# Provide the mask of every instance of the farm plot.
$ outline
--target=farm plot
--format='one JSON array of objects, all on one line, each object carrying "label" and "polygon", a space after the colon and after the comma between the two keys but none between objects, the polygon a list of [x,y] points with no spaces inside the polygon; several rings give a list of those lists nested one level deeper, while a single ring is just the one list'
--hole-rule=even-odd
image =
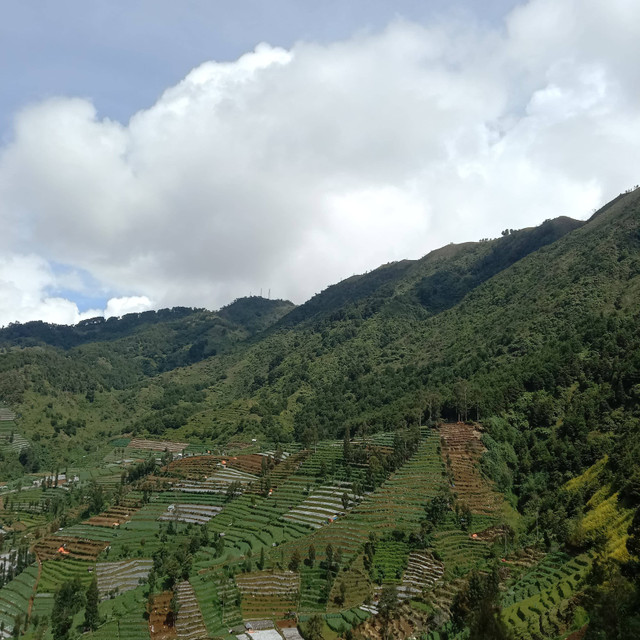
[{"label": "farm plot", "polygon": [[441,458],[437,451],[437,438],[432,435],[421,443],[416,453],[388,480],[344,516],[328,526],[318,529],[308,538],[286,544],[286,554],[291,555],[296,547],[304,555],[309,544],[313,543],[320,556],[329,542],[335,548],[340,546],[345,554],[345,559],[357,553],[372,531],[381,535],[395,528],[411,531],[419,528],[427,499],[436,495],[444,483],[443,473],[444,469]]},{"label": "farm plot", "polygon": [[14,421],[16,416],[14,412],[13,412],[9,409],[5,407],[0,407],[0,422],[10,421]]},{"label": "farm plot", "polygon": [[228,549],[233,547],[237,555],[243,555],[250,549],[255,550],[261,546],[271,547],[274,543],[279,544],[283,541],[301,537],[310,533],[307,526],[285,521],[280,517],[303,500],[308,480],[304,478],[290,477],[268,497],[247,493],[229,502],[217,517],[209,525],[212,531],[224,534]]},{"label": "farm plot", "polygon": [[[166,504],[160,503],[151,503],[143,506],[127,523],[115,530],[117,534],[111,543],[110,556],[116,559],[125,559],[137,554],[140,557],[149,557],[161,544],[160,539],[155,534],[159,532],[161,524],[157,520],[166,511]],[[175,539],[177,543],[183,540],[183,536],[176,535]]]},{"label": "farm plot", "polygon": [[303,640],[302,636],[301,636],[297,627],[293,626],[294,627],[287,627],[281,628],[281,632],[285,639],[286,640]]},{"label": "farm plot", "polygon": [[259,620],[267,618],[273,619],[285,617],[287,613],[296,609],[296,602],[300,588],[299,574],[288,571],[278,571],[268,572],[264,571],[237,575],[235,580],[242,595],[242,602],[241,606],[244,620]]},{"label": "farm plot", "polygon": [[426,589],[433,588],[436,583],[441,580],[444,574],[444,566],[442,562],[436,560],[429,552],[423,551],[412,551],[409,555],[407,567],[402,577],[402,582],[397,588],[399,600],[404,600],[418,596]]},{"label": "farm plot", "polygon": [[301,466],[311,452],[308,450],[302,450],[287,457],[271,471],[269,475],[272,487],[277,488],[291,475],[298,472]]},{"label": "farm plot", "polygon": [[258,477],[244,472],[229,468],[221,468],[210,477],[203,481],[193,481],[187,480],[176,482],[172,485],[174,490],[190,493],[225,493],[231,484],[235,482],[239,482],[243,489],[258,480]]},{"label": "farm plot", "polygon": [[242,622],[242,614],[240,608],[241,595],[233,578],[215,573],[200,574],[192,579],[191,583],[197,598],[209,636],[214,637],[226,635],[230,627],[234,627]]},{"label": "farm plot", "polygon": [[126,448],[131,450],[154,451],[163,452],[166,450],[172,453],[181,453],[188,445],[188,443],[165,441],[156,441],[137,438],[133,438],[128,444]]},{"label": "farm plot", "polygon": [[400,583],[404,570],[407,565],[408,555],[408,546],[405,542],[393,540],[384,540],[376,543],[376,550],[373,558],[372,573],[374,582],[380,585],[385,584],[396,584]]},{"label": "farm plot", "polygon": [[314,452],[301,463],[298,474],[313,477],[319,477],[324,471],[330,475],[334,475],[338,468],[342,466],[343,445],[342,441],[324,441],[317,444],[314,448]]},{"label": "farm plot", "polygon": [[113,592],[122,592],[134,589],[138,587],[141,580],[146,580],[154,562],[150,559],[137,559],[133,560],[126,560],[121,562],[97,563],[96,570],[99,594],[101,599],[105,599]]},{"label": "farm plot", "polygon": [[137,511],[141,505],[138,501],[126,500],[121,504],[113,506],[101,513],[86,520],[85,524],[102,527],[109,527],[120,526],[129,520]]},{"label": "farm plot", "polygon": [[504,596],[506,606],[503,610],[503,618],[516,638],[530,640],[542,640],[543,638],[556,637],[565,631],[563,616],[569,606],[570,601],[584,586],[584,579],[591,565],[591,558],[585,554],[573,558],[561,553],[550,554],[508,588]]},{"label": "farm plot", "polygon": [[12,630],[17,615],[23,616],[28,611],[29,605],[29,601],[33,594],[37,578],[38,571],[36,566],[30,566],[8,583],[0,589],[0,623],[6,631]]},{"label": "farm plot", "polygon": [[179,638],[187,640],[197,640],[209,637],[200,608],[193,588],[189,581],[184,581],[178,584],[175,591],[179,606],[178,614],[176,620],[176,631]]},{"label": "farm plot", "polygon": [[66,557],[53,560],[49,560],[42,562],[41,574],[38,584],[38,593],[53,593],[63,582],[70,581],[77,578],[86,586],[92,580],[94,563]]},{"label": "farm plot", "polygon": [[34,598],[31,614],[32,617],[38,616],[41,619],[46,618],[50,618],[53,609],[54,595],[53,593],[46,592],[42,593],[37,593]]},{"label": "farm plot", "polygon": [[[346,570],[341,571],[334,582],[330,596],[328,606],[328,611],[340,611],[346,607],[352,607],[357,606],[366,601],[370,601],[373,596],[373,588],[368,571],[364,568],[363,559],[363,554],[360,554],[351,564]],[[345,599],[342,601],[340,590],[343,582],[345,585]]]},{"label": "farm plot", "polygon": [[110,542],[118,536],[117,527],[104,527],[81,523],[67,527],[63,531],[53,534],[58,537],[70,537],[86,539],[97,541]]},{"label": "farm plot", "polygon": [[343,494],[347,493],[347,508],[354,505],[353,496],[349,496],[352,484],[343,482],[324,486],[313,491],[311,495],[299,505],[284,515],[283,519],[308,526],[314,528],[318,528],[336,519],[338,515],[344,515],[345,507],[342,501]]},{"label": "farm plot", "polygon": [[489,550],[489,545],[481,540],[475,540],[469,537],[469,534],[457,528],[452,520],[446,529],[437,532],[434,537],[433,545],[445,565],[445,573],[449,578],[455,575],[463,575],[486,558]]},{"label": "farm plot", "polygon": [[157,518],[161,521],[176,521],[195,524],[205,524],[208,522],[222,510],[222,507],[216,506],[182,503],[168,505],[167,510]]},{"label": "farm plot", "polygon": [[48,536],[34,544],[34,550],[38,557],[41,561],[51,559],[62,557],[66,557],[89,561],[95,561],[98,556],[109,544],[105,541],[94,540],[63,536]]},{"label": "farm plot", "polygon": [[167,468],[169,475],[180,478],[198,480],[203,480],[214,473],[220,468],[222,458],[219,456],[204,455],[200,456],[191,456],[170,462]]},{"label": "farm plot", "polygon": [[254,475],[260,475],[262,467],[264,456],[260,454],[241,454],[239,455],[226,458],[227,465],[232,468]]},{"label": "farm plot", "polygon": [[173,593],[169,591],[155,596],[152,601],[150,607],[148,622],[149,629],[152,640],[168,640],[176,637],[177,635],[172,613],[171,612],[170,604],[173,597]]},{"label": "farm plot", "polygon": [[0,449],[6,453],[14,453],[18,454],[24,449],[28,448],[29,444],[27,440],[17,429],[12,419],[4,419],[0,418]]},{"label": "farm plot", "polygon": [[503,503],[503,498],[482,475],[479,469],[479,461],[484,451],[484,447],[481,442],[481,435],[473,425],[462,423],[445,423],[440,426],[440,434],[442,445],[442,454],[448,468],[453,475],[454,483],[453,489],[460,501],[466,504],[473,513],[488,515],[495,514],[500,508]]}]

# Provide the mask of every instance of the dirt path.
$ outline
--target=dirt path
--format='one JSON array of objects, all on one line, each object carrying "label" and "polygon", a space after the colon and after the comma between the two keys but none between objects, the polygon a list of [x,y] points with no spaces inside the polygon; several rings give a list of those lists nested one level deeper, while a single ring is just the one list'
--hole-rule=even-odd
[{"label": "dirt path", "polygon": [[38,567],[38,573],[34,587],[33,592],[29,600],[29,604],[26,616],[27,620],[30,620],[35,597],[36,596],[42,571],[42,562],[39,557],[37,557]]}]

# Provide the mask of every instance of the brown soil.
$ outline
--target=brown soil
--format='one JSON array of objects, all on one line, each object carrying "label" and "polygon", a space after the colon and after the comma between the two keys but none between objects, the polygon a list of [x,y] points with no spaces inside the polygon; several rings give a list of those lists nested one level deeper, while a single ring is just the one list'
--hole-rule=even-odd
[{"label": "brown soil", "polygon": [[173,597],[173,592],[164,592],[154,597],[150,607],[149,618],[148,622],[150,635],[153,640],[169,640],[177,637],[173,615],[170,611],[170,603]]},{"label": "brown soil", "polygon": [[[58,536],[47,536],[36,543],[33,548],[38,557],[41,561],[56,558],[68,557],[90,561],[95,561],[100,553],[108,546],[108,542]],[[64,551],[60,552],[61,547]]]},{"label": "brown soil", "polygon": [[163,451],[167,450],[173,453],[178,453],[185,449],[188,445],[188,443],[165,441],[155,441],[137,438],[133,438],[126,447],[132,449],[137,449],[164,452]]},{"label": "brown soil", "polygon": [[567,636],[566,640],[582,640],[586,634],[587,629],[588,625],[583,626],[580,630],[574,632],[568,636]]},{"label": "brown soil", "polygon": [[499,508],[502,502],[502,497],[481,474],[479,465],[484,449],[480,439],[480,433],[475,425],[464,423],[447,423],[440,425],[440,430],[443,458],[448,471],[452,474],[454,484],[452,488],[461,503],[468,505],[472,512],[480,514],[491,515]]},{"label": "brown soil", "polygon": [[88,519],[83,523],[92,525],[112,528],[117,524],[118,526],[127,522],[136,511],[140,508],[139,505],[127,505],[114,506],[107,510],[99,514]]}]

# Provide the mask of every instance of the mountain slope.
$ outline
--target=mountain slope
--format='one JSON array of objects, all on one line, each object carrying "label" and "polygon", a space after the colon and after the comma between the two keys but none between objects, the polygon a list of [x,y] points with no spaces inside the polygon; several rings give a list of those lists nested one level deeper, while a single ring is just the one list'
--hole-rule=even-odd
[{"label": "mountain slope", "polygon": [[[99,325],[66,330],[34,330],[38,339],[17,327],[6,333],[0,363],[0,396],[21,414],[15,424],[24,472],[64,463],[100,464],[115,457],[106,442],[119,443],[131,434],[186,443],[194,450],[252,447],[254,440],[274,452],[281,444],[315,450],[317,441],[327,438],[312,476],[317,483],[325,473],[347,474],[347,470],[336,466],[335,456],[350,448],[334,442],[345,435],[382,442],[396,455],[406,446],[405,436],[442,418],[475,423],[464,427],[477,439],[482,431],[482,482],[489,477],[524,518],[515,545],[550,550],[550,562],[561,561],[573,577],[530,596],[526,575],[508,616],[516,628],[527,619],[526,638],[550,637],[547,629],[561,630],[588,618],[593,637],[612,637],[611,619],[637,622],[640,568],[640,317],[640,189],[615,199],[583,224],[563,217],[489,241],[446,246],[418,260],[394,263],[334,285],[299,307],[259,300],[239,301],[217,314],[193,310],[167,322],[135,321],[117,337]],[[450,478],[447,457],[432,438],[431,451],[442,458],[433,478]],[[439,532],[432,543],[446,554],[449,532]],[[455,531],[454,544],[475,545],[467,534]],[[247,499],[240,523],[255,505]],[[395,547],[401,540],[385,540],[382,549]],[[386,473],[381,452],[376,472]],[[449,600],[453,612],[467,604]],[[226,531],[228,520],[212,525]],[[348,473],[365,474],[356,464]],[[561,612],[554,604],[570,602]],[[492,553],[504,554],[500,542]],[[65,340],[81,341],[70,348]]]}]

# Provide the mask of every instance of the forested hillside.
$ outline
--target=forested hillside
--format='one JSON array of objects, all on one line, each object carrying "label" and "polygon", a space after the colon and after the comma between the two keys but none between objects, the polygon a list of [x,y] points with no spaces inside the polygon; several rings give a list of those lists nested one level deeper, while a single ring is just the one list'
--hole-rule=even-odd
[{"label": "forested hillside", "polygon": [[[586,638],[639,638],[640,450],[640,189],[618,197],[585,223],[553,215],[539,227],[505,232],[500,238],[444,247],[418,260],[392,263],[334,285],[300,306],[257,298],[241,299],[217,313],[201,310],[177,309],[86,321],[73,328],[40,324],[12,325],[0,331],[0,398],[17,416],[5,439],[1,479],[15,482],[23,475],[82,465],[103,464],[106,443],[133,438],[179,442],[197,453],[255,446],[267,451],[314,452],[312,477],[322,477],[336,496],[355,479],[374,491],[385,482],[396,482],[411,458],[411,477],[453,477],[468,464],[506,500],[504,509],[487,492],[474,513],[479,532],[509,524],[513,544],[532,553],[531,568],[540,560],[534,553],[549,553],[541,567],[561,566],[571,586],[536,578],[537,592],[485,564],[464,567],[445,542],[450,529],[425,532],[414,512],[407,516],[407,533],[379,541],[367,550],[365,537],[350,531],[344,540],[355,540],[344,578],[355,589],[357,571],[373,576],[402,574],[407,562],[427,562],[455,583],[458,595],[449,599],[441,637],[542,637],[558,637],[588,623]],[[348,601],[349,593],[335,595],[331,558],[323,560],[329,579],[300,568],[299,592],[315,600],[300,611],[331,613],[328,602]],[[457,432],[440,431],[442,442],[419,435],[440,422],[473,424],[483,445],[458,462]],[[280,480],[292,494],[290,509],[306,500],[291,478],[308,472],[293,466]],[[295,558],[294,529],[282,528],[283,558],[262,559],[262,564]],[[545,611],[547,627],[533,631],[526,609]],[[440,493],[434,479],[419,509],[428,508]],[[438,606],[427,599],[425,618],[433,631]],[[237,553],[247,563],[247,544],[238,532]],[[250,480],[238,475],[230,499]],[[347,444],[356,439],[363,444],[355,459]],[[312,582],[317,579],[327,598],[318,600]],[[471,534],[459,512],[455,526]],[[494,623],[479,619],[485,604]],[[367,438],[383,448],[371,454]],[[442,470],[433,465],[444,449]],[[347,493],[343,510],[351,509]]]}]

